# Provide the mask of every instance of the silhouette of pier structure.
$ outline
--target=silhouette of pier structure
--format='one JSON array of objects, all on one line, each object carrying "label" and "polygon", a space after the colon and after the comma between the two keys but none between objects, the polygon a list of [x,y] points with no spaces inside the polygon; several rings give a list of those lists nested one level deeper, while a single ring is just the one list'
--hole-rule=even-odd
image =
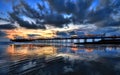
[{"label": "silhouette of pier structure", "polygon": [[63,38],[46,38],[32,39],[15,39],[10,41],[17,42],[31,42],[44,43],[70,43],[83,44],[113,44],[111,43],[115,44],[119,44],[120,42],[120,36],[102,36],[104,37],[100,36],[101,37],[94,36],[96,37],[77,37]]}]

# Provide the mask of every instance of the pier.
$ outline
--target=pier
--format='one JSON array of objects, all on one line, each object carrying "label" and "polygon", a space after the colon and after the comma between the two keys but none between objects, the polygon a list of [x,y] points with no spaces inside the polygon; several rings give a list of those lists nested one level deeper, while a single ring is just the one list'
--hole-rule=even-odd
[{"label": "pier", "polygon": [[114,41],[118,40],[116,41],[120,41],[120,36],[115,36],[117,37],[111,36],[109,37],[80,37],[66,38],[56,38],[48,39],[50,38],[44,39],[36,39],[33,41],[37,41],[45,43],[91,43],[89,42],[93,43],[97,43],[96,42],[109,40],[114,42]]},{"label": "pier", "polygon": [[80,44],[111,44],[111,43],[115,44],[118,43],[116,44],[120,43],[120,36],[113,36],[101,37],[103,36],[99,37],[95,36],[97,37],[78,37],[64,38],[46,38],[32,39],[15,39],[10,41],[17,42],[30,42],[43,43],[52,43],[59,44],[68,43],[72,43],[75,44],[73,43]]}]

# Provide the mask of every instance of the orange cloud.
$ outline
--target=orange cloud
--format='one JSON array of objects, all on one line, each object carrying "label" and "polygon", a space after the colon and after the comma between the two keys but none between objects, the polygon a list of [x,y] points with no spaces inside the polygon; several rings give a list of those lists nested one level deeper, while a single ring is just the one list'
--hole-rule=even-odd
[{"label": "orange cloud", "polygon": [[3,30],[6,32],[7,36],[6,37],[10,39],[14,39],[19,37],[22,38],[30,38],[32,37],[28,36],[29,34],[38,35],[33,38],[51,38],[56,37],[56,31],[50,30],[46,30],[36,29],[38,30],[32,29],[18,28],[17,29],[7,30]]}]

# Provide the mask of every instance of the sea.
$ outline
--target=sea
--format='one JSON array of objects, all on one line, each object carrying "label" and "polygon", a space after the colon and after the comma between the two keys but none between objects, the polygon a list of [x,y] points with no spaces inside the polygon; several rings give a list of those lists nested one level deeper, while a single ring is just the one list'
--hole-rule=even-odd
[{"label": "sea", "polygon": [[76,44],[68,44],[70,43],[64,44],[49,44],[31,43],[0,43],[0,75],[120,75],[120,45],[118,44],[98,44],[100,45],[92,44],[93,45],[89,44],[82,45]]}]

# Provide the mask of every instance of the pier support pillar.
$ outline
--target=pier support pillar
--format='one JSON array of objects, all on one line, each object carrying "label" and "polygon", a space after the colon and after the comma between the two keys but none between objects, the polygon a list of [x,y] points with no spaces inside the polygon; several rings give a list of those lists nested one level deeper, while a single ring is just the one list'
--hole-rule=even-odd
[{"label": "pier support pillar", "polygon": [[84,39],[84,43],[87,43],[87,39]]},{"label": "pier support pillar", "polygon": [[92,38],[92,42],[94,43],[95,42],[95,38]]}]

